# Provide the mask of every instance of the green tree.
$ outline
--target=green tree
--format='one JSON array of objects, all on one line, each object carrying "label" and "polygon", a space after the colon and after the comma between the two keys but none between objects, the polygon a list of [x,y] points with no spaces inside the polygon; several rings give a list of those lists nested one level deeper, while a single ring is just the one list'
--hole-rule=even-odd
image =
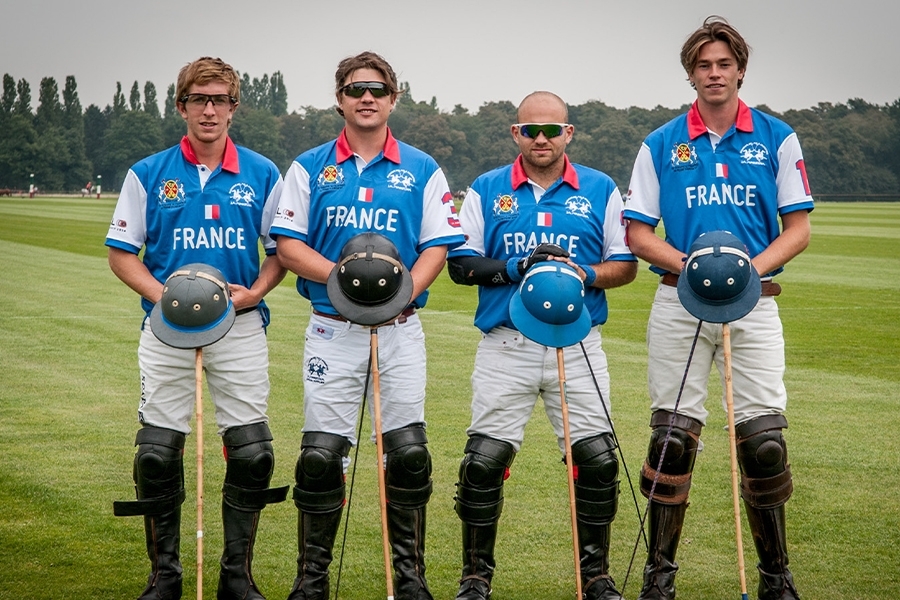
[{"label": "green tree", "polygon": [[27,80],[23,78],[18,81],[16,86],[17,92],[16,100],[13,106],[13,113],[21,116],[25,116],[30,119],[32,118],[31,95],[30,86]]},{"label": "green tree", "polygon": [[63,177],[63,185],[65,190],[77,190],[82,188],[88,180],[92,180],[93,165],[87,160],[85,145],[84,118],[77,90],[77,84],[74,76],[67,76],[63,96],[63,123],[64,139],[67,149],[68,159],[66,164],[60,166]]},{"label": "green tree", "polygon": [[271,113],[276,116],[282,116],[287,114],[288,101],[287,100],[287,91],[284,84],[283,76],[280,71],[275,71],[270,80],[269,96],[270,98],[269,104]]},{"label": "green tree", "polygon": [[104,136],[104,149],[106,161],[106,170],[110,171],[113,175],[108,179],[105,173],[103,180],[105,185],[110,185],[114,188],[119,188],[129,168],[138,161],[163,149],[161,132],[159,120],[142,111],[128,111],[112,121]]},{"label": "green tree", "polygon": [[162,137],[164,147],[169,147],[179,143],[185,132],[185,124],[177,108],[175,97],[175,84],[170,84],[167,89],[167,93],[164,106],[164,110],[161,127]]},{"label": "green tree", "polygon": [[39,134],[43,134],[51,129],[61,127],[63,114],[63,110],[59,100],[59,94],[58,85],[54,77],[44,77],[41,81],[39,93],[39,103],[35,117],[35,125]]},{"label": "green tree", "polygon": [[8,74],[4,74],[3,79],[3,87],[2,98],[0,98],[0,114],[5,115],[11,115],[16,101],[17,92],[14,78]]},{"label": "green tree", "polygon": [[142,109],[141,100],[140,89],[137,81],[135,80],[131,89],[130,94],[129,101],[130,109],[133,111],[138,111]]},{"label": "green tree", "polygon": [[161,118],[157,97],[156,86],[150,81],[146,81],[144,87],[144,101],[143,108],[146,113],[157,119]]},{"label": "green tree", "polygon": [[97,105],[91,104],[86,109],[83,115],[85,152],[87,158],[93,166],[93,171],[92,175],[101,174],[105,177],[109,175],[108,185],[112,185],[112,174],[104,170],[105,164],[104,141],[105,133],[108,126],[107,116],[103,113]]},{"label": "green tree", "polygon": [[30,174],[33,173],[38,160],[38,137],[33,125],[31,115],[25,115],[14,113],[5,120],[3,135],[0,135],[0,186],[14,189],[27,190],[30,182]]},{"label": "green tree", "polygon": [[111,117],[114,119],[125,113],[127,110],[124,96],[122,92],[121,82],[116,81],[116,91],[113,98],[113,103],[111,109]]},{"label": "green tree", "polygon": [[269,111],[261,109],[251,109],[241,106],[234,118],[229,134],[235,143],[242,145],[267,157],[277,164],[283,164],[285,160],[284,152],[280,142],[280,136],[278,120]]}]

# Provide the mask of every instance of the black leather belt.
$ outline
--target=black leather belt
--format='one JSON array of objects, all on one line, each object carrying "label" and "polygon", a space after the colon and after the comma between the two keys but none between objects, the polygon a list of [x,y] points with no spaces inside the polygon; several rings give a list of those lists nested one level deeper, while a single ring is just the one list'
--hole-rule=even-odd
[{"label": "black leather belt", "polygon": [[[386,322],[389,323],[396,323],[401,324],[406,323],[408,318],[416,312],[416,307],[407,307],[393,320]],[[313,314],[325,318],[341,322],[348,322],[348,320],[342,316],[334,314],[325,313],[315,309],[313,309]]]},{"label": "black leather belt", "polygon": [[[761,296],[776,296],[780,295],[782,288],[780,284],[772,281],[763,281],[761,284]],[[678,280],[679,276],[672,273],[666,273],[659,278],[661,283],[668,286],[677,287]]]}]

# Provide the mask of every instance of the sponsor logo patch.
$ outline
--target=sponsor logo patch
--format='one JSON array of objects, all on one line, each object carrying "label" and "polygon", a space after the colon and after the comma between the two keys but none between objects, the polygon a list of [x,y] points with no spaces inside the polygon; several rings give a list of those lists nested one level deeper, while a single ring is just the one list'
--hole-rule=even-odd
[{"label": "sponsor logo patch", "polygon": [[342,169],[338,166],[334,165],[325,166],[317,177],[317,185],[324,189],[336,189],[344,186],[345,180]]},{"label": "sponsor logo patch", "polygon": [[229,191],[229,196],[231,200],[231,205],[249,207],[253,206],[255,199],[255,193],[252,187],[246,183],[238,183],[233,185]]},{"label": "sponsor logo patch", "polygon": [[565,202],[566,214],[584,218],[589,218],[592,210],[592,206],[590,200],[583,196],[570,196]]},{"label": "sponsor logo patch", "polygon": [[412,173],[404,169],[396,169],[387,174],[388,188],[409,192],[411,192],[413,187],[416,183],[415,178]]},{"label": "sponsor logo patch", "polygon": [[741,159],[741,163],[756,166],[764,166],[768,163],[769,153],[767,149],[762,143],[756,142],[750,142],[741,148],[740,153]]},{"label": "sponsor logo patch", "polygon": [[327,364],[321,357],[312,357],[307,361],[306,368],[306,381],[314,383],[324,383],[328,370]]}]

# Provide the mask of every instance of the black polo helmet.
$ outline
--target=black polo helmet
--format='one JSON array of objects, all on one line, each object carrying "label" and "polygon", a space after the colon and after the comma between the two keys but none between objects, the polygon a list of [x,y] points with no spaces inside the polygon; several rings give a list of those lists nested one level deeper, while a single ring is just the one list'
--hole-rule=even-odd
[{"label": "black polo helmet", "polygon": [[761,296],[761,281],[742,241],[728,231],[713,231],[700,235],[691,245],[684,269],[678,279],[677,290],[680,302],[690,314],[703,321],[714,323],[724,323],[738,320],[750,313]]},{"label": "black polo helmet", "polygon": [[204,263],[191,263],[178,268],[166,279],[161,300],[153,307],[150,316],[151,330],[160,341],[175,348],[199,348],[213,344],[226,335],[233,325],[236,315],[226,279],[218,269]]},{"label": "black polo helmet", "polygon": [[368,232],[354,236],[343,246],[340,259],[327,279],[327,293],[330,301],[339,314],[349,321],[360,325],[371,326],[391,321],[407,308],[412,298],[413,282],[408,270],[401,261],[397,248],[387,237],[376,233]]}]

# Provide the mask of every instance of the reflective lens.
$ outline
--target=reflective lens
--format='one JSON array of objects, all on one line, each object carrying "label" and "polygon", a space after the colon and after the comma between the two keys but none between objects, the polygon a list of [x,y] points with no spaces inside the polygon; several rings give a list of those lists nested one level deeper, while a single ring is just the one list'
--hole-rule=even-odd
[{"label": "reflective lens", "polygon": [[368,89],[374,98],[382,98],[387,96],[391,93],[386,83],[371,81],[362,81],[360,82],[354,82],[344,86],[339,90],[344,94],[353,98],[362,98]]},{"label": "reflective lens", "polygon": [[226,94],[215,94],[211,95],[195,93],[183,95],[180,101],[187,105],[195,107],[205,107],[211,100],[215,107],[221,107],[236,104],[236,99]]},{"label": "reflective lens", "polygon": [[521,123],[516,125],[522,135],[527,138],[536,138],[541,132],[549,139],[562,135],[568,125],[563,123]]}]

